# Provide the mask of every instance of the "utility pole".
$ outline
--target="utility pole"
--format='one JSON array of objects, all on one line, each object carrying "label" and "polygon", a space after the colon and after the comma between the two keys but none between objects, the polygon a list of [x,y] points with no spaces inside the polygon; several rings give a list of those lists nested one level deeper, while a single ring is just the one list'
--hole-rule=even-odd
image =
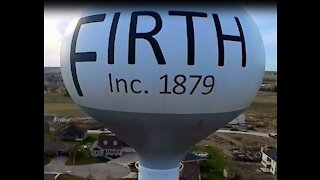
[{"label": "utility pole", "polygon": [[[78,151],[77,147],[78,149],[78,143],[77,145],[76,143],[73,155],[73,175],[76,175],[74,173],[75,159],[76,154]],[[79,150],[80,152],[80,149]]]}]

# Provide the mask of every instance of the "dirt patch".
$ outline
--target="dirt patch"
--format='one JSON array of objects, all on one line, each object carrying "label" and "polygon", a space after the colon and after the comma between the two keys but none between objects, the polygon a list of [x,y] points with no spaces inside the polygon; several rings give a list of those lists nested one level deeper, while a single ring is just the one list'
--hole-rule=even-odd
[{"label": "dirt patch", "polygon": [[236,165],[236,172],[238,179],[252,179],[269,180],[273,180],[277,179],[277,176],[270,173],[264,173],[259,169],[262,167],[261,163],[253,163],[237,162]]},{"label": "dirt patch", "polygon": [[224,153],[230,157],[232,157],[232,150],[238,148],[242,148],[254,150],[258,150],[263,146],[265,145],[270,146],[276,146],[276,140],[272,138],[263,137],[248,135],[238,134],[234,134],[214,133],[205,139],[204,139],[197,144],[199,146],[206,146],[206,145],[214,147],[218,147],[218,148],[223,150]]}]

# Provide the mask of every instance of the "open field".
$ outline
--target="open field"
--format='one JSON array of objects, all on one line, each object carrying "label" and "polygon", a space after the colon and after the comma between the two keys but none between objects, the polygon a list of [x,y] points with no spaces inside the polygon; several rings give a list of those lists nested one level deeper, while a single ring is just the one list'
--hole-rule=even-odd
[{"label": "open field", "polygon": [[260,147],[265,145],[270,146],[274,146],[276,145],[276,141],[275,139],[262,137],[254,136],[239,134],[235,134],[213,133],[213,134],[204,139],[198,143],[196,144],[199,146],[204,146],[208,145],[208,146],[217,148],[221,149],[224,153],[226,155],[230,157],[231,159],[232,155],[232,150],[236,148],[242,148],[254,150],[260,150]]},{"label": "open field", "polygon": [[77,117],[86,116],[80,109],[73,101],[70,97],[66,97],[57,93],[47,93],[45,94],[44,95],[44,115],[61,116]]},{"label": "open field", "polygon": [[259,92],[256,97],[255,99],[250,106],[244,113],[246,116],[247,124],[255,126],[255,129],[260,132],[276,132],[277,130],[277,93],[273,92]]}]

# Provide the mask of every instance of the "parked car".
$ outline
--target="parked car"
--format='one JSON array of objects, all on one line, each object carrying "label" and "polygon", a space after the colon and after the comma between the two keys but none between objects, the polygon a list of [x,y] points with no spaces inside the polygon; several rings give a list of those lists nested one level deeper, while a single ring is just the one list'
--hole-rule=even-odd
[{"label": "parked car", "polygon": [[209,154],[206,152],[197,152],[195,151],[191,153],[200,157],[207,158],[209,157]]}]

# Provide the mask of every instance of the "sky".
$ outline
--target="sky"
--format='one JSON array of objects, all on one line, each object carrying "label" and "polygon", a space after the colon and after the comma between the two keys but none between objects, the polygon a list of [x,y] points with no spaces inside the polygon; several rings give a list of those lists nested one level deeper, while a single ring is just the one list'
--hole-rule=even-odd
[{"label": "sky", "polygon": [[[45,9],[44,12],[44,67],[60,67],[60,48],[63,35],[66,29],[69,24],[79,13],[78,9],[68,10],[63,9],[59,11],[52,9]],[[259,7],[253,7],[249,6],[245,8],[246,10],[255,22],[259,29],[262,36],[265,48],[266,58],[266,62],[265,71],[277,71],[277,10],[275,6]]]}]

